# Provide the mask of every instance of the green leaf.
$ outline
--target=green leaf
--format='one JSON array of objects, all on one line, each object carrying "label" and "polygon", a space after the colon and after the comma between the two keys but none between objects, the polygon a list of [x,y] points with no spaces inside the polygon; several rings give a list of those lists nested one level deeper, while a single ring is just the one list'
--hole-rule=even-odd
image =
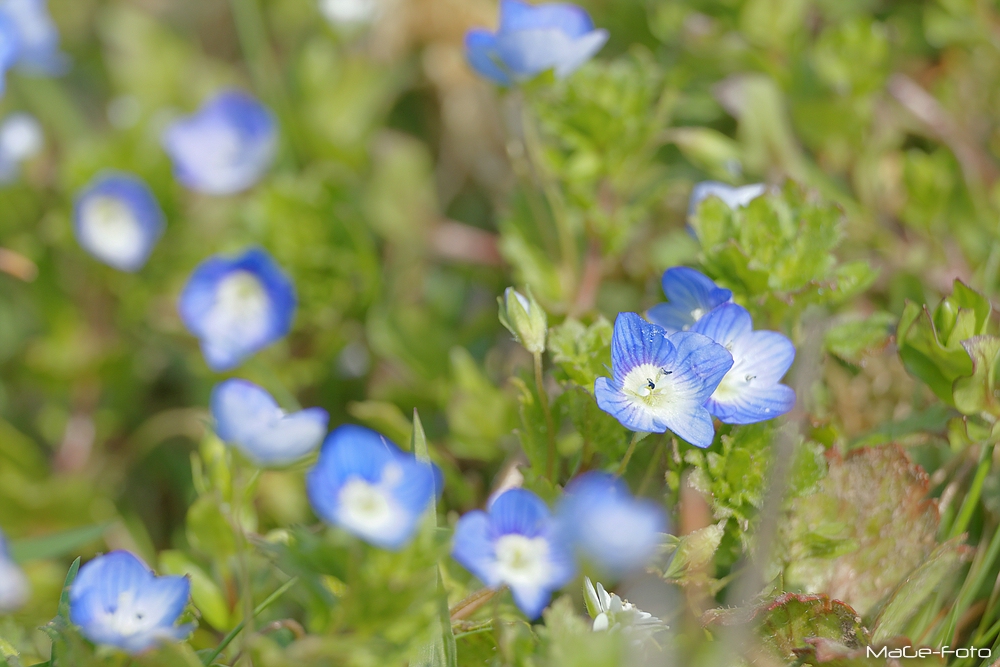
[{"label": "green leaf", "polygon": [[101,538],[105,531],[112,523],[108,522],[89,526],[80,527],[44,536],[11,541],[10,550],[12,558],[19,563],[50,558],[58,558],[68,555]]},{"label": "green leaf", "polygon": [[159,560],[162,573],[178,576],[187,576],[191,584],[191,594],[192,600],[206,622],[217,630],[224,631],[230,628],[231,619],[230,610],[226,599],[221,589],[202,568],[180,551],[167,550],[160,553]]},{"label": "green leaf", "polygon": [[592,393],[597,378],[608,374],[606,365],[610,363],[610,347],[613,330],[611,323],[602,316],[588,326],[576,319],[568,318],[561,324],[551,328],[549,335],[549,346],[554,361],[570,381]]},{"label": "green leaf", "polygon": [[237,554],[237,548],[232,526],[223,514],[218,502],[212,495],[206,495],[197,499],[188,510],[186,530],[188,540],[195,549],[214,558],[223,558]]},{"label": "green leaf", "polygon": [[953,397],[956,408],[965,415],[976,415],[987,414],[1000,417],[1000,402],[997,395],[998,372],[1000,374],[1000,337],[981,335],[964,340],[961,344],[972,360],[973,371],[971,376],[959,378],[954,382]]}]

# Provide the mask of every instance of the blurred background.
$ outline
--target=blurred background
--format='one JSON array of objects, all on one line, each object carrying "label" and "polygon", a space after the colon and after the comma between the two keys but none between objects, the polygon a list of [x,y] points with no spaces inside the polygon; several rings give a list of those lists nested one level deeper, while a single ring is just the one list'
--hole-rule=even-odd
[{"label": "blurred background", "polygon": [[[583,3],[612,39],[594,61],[564,85],[507,93],[476,77],[465,63],[462,42],[466,29],[496,24],[497,5],[481,0],[49,0],[70,65],[61,77],[37,77],[11,70],[0,110],[34,114],[44,129],[44,150],[0,189],[0,527],[13,538],[29,539],[74,529],[72,554],[127,547],[154,563],[157,552],[190,544],[184,517],[197,495],[189,462],[206,432],[208,392],[223,376],[210,371],[176,313],[177,296],[193,268],[208,255],[262,245],[292,277],[301,300],[292,333],[233,372],[267,387],[285,407],[322,405],[336,423],[364,423],[408,443],[411,411],[417,407],[447,478],[445,505],[453,513],[480,506],[501,467],[518,449],[516,391],[506,378],[530,371],[530,358],[498,324],[496,298],[508,284],[529,284],[555,320],[644,309],[661,300],[659,277],[666,267],[695,261],[699,247],[685,228],[690,188],[708,178],[735,183],[795,179],[843,207],[848,220],[842,256],[880,269],[871,291],[844,310],[848,317],[880,320],[885,335],[825,357],[815,425],[832,441],[858,441],[883,422],[924,415],[921,443],[944,431],[944,416],[925,410],[931,395],[907,377],[886,336],[905,299],[934,303],[957,276],[993,295],[1000,280],[1000,162],[1000,8],[990,0],[592,0]],[[222,198],[193,194],[176,183],[159,138],[165,126],[226,86],[251,91],[275,112],[281,126],[279,156],[265,180],[244,194]],[[143,271],[129,275],[100,264],[78,247],[71,229],[72,198],[94,175],[107,168],[135,172],[149,183],[167,215],[167,230]],[[27,608],[0,626],[5,637],[52,617],[70,554],[56,546],[25,565],[35,592]],[[258,498],[261,529],[314,521],[301,490],[301,472],[264,472]],[[533,198],[548,185],[559,188],[577,239],[576,257],[551,262],[557,242],[532,209]],[[542,154],[525,156],[524,135],[537,131]]]}]

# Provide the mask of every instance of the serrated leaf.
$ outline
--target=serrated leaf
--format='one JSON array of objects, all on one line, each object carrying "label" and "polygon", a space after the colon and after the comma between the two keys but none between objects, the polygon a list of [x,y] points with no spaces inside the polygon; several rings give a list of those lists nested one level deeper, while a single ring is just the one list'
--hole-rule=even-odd
[{"label": "serrated leaf", "polygon": [[891,313],[877,312],[865,318],[845,321],[831,327],[825,332],[824,343],[826,350],[847,362],[857,364],[869,353],[884,348],[892,334],[896,319]]},{"label": "serrated leaf", "polygon": [[592,393],[597,378],[608,374],[605,364],[610,357],[610,347],[613,330],[611,323],[602,316],[588,326],[577,320],[569,318],[561,324],[550,329],[548,346],[553,356],[553,360],[572,382]]}]

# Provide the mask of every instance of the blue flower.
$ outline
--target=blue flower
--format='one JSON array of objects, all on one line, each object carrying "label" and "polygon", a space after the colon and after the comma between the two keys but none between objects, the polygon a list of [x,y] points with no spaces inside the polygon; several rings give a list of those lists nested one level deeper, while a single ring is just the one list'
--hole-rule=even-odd
[{"label": "blue flower", "polygon": [[408,542],[416,529],[421,517],[441,487],[438,469],[432,464],[420,462],[411,454],[404,453],[384,436],[372,430],[357,425],[342,425],[328,436],[322,447],[317,464],[307,475],[307,493],[313,508],[324,521],[337,526],[380,548],[398,550]]},{"label": "blue flower", "polygon": [[0,95],[4,94],[6,87],[6,73],[17,61],[20,45],[20,39],[17,26],[13,19],[0,11]]},{"label": "blue flower", "polygon": [[552,68],[558,78],[563,78],[571,74],[600,50],[609,37],[608,31],[595,28],[586,10],[571,4],[556,3],[533,6],[520,0],[501,0],[499,28],[495,33],[482,29],[472,29],[466,35],[465,42],[467,59],[472,67],[481,75],[503,85],[532,78]]},{"label": "blue flower", "polygon": [[602,472],[588,472],[572,480],[566,489],[557,511],[562,533],[568,541],[605,572],[617,576],[643,568],[655,554],[667,529],[667,521],[664,509],[651,500],[634,498],[623,481]]},{"label": "blue flower", "polygon": [[216,434],[224,441],[233,444],[252,460],[261,465],[286,465],[301,458],[318,447],[326,434],[329,417],[328,412],[321,408],[308,408],[292,414],[286,414],[267,391],[248,381],[240,379],[230,379],[216,385],[211,395],[211,410]]},{"label": "blue flower", "polygon": [[683,267],[674,267],[665,271],[662,280],[662,288],[669,302],[655,305],[647,313],[649,320],[665,329],[670,333],[687,330],[704,315],[719,305],[731,301],[733,295],[730,290],[718,287],[712,280],[694,269]]},{"label": "blue flower", "polygon": [[733,424],[749,424],[771,419],[786,413],[793,408],[796,398],[795,393],[791,388],[779,383],[794,361],[795,347],[789,339],[777,332],[752,330],[751,315],[741,306],[734,304],[723,304],[697,322],[691,330],[707,336],[731,351],[734,363],[706,404],[709,411],[723,422]]},{"label": "blue flower", "polygon": [[135,272],[145,265],[149,256],[165,230],[165,217],[155,197],[147,185],[137,177],[126,173],[109,172],[99,176],[77,195],[74,207],[73,229],[77,240],[84,249],[99,261],[122,271]]},{"label": "blue flower", "polygon": [[297,303],[293,284],[268,254],[260,249],[252,249],[237,257],[213,256],[201,263],[192,274],[180,297],[179,310],[182,320],[189,331],[199,338],[206,361],[213,370],[222,371],[235,367],[245,358],[285,336],[290,329]]},{"label": "blue flower", "polygon": [[0,614],[10,613],[20,608],[28,599],[30,592],[29,584],[26,576],[9,555],[5,538],[2,532],[0,532]]},{"label": "blue flower", "polygon": [[571,552],[560,534],[559,526],[542,500],[532,492],[522,489],[511,489],[498,496],[487,512],[476,510],[462,516],[455,527],[452,557],[489,587],[508,586],[518,607],[531,619],[537,618],[548,603],[553,593],[567,583],[575,574],[575,564]]},{"label": "blue flower", "polygon": [[697,447],[708,447],[714,438],[714,427],[710,414],[704,405],[733,363],[733,358],[727,350],[702,334],[691,332],[680,332],[668,336],[665,330],[644,320],[635,313],[620,313],[616,320],[612,340],[612,378],[600,377],[595,381],[595,397],[600,408],[616,418],[630,430],[644,432],[664,432],[669,430]]},{"label": "blue flower", "polygon": [[133,654],[140,653],[162,642],[184,639],[192,630],[194,625],[175,625],[189,599],[190,583],[186,577],[174,576],[158,577],[130,552],[115,551],[94,559],[82,567],[70,590],[70,618],[86,638],[97,644],[114,646]]},{"label": "blue flower", "polygon": [[205,103],[198,112],[175,122],[167,128],[163,136],[163,146],[173,162],[175,178],[189,189],[206,194],[225,195],[243,191],[259,181],[271,165],[277,149],[277,123],[272,113],[251,95],[238,91],[224,91]]},{"label": "blue flower", "polygon": [[695,185],[690,196],[689,203],[688,216],[694,215],[700,203],[709,197],[714,196],[719,198],[732,209],[743,207],[766,192],[767,186],[762,183],[739,186],[733,186],[717,181],[703,181]]},{"label": "blue flower", "polygon": [[48,10],[46,0],[3,0],[0,4],[0,13],[9,19],[15,27],[17,34],[17,45],[16,66],[28,74],[53,76],[63,74],[68,68],[69,58],[60,51],[59,42],[60,36]]},{"label": "blue flower", "polygon": [[44,143],[44,135],[41,126],[33,116],[27,113],[18,112],[7,115],[0,123],[0,183],[9,183],[15,181],[20,175],[22,163],[37,155],[42,150]]}]

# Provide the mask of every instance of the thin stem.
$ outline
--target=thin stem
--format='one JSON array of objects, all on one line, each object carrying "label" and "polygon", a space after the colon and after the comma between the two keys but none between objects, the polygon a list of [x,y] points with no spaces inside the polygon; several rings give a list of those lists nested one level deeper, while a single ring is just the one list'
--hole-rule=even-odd
[{"label": "thin stem", "polygon": [[645,434],[642,432],[634,432],[624,457],[621,462],[616,474],[620,478],[625,472],[638,442]]},{"label": "thin stem", "polygon": [[479,609],[490,601],[497,593],[499,589],[489,588],[483,588],[471,594],[459,602],[449,610],[449,619],[453,623],[466,619],[475,613]]},{"label": "thin stem", "polygon": [[958,514],[948,533],[948,539],[961,535],[966,529],[978,504],[984,484],[992,463],[994,445],[983,444],[977,469],[972,484],[968,493],[964,498]]},{"label": "thin stem", "polygon": [[547,448],[546,475],[549,480],[555,482],[556,440],[553,420],[546,390],[544,384],[542,354],[536,351],[533,355],[535,380],[540,403],[545,417],[547,436]]},{"label": "thin stem", "polygon": [[637,496],[643,496],[660,468],[660,463],[666,450],[666,439],[662,439],[657,446],[652,459],[646,473],[643,478],[637,491]]},{"label": "thin stem", "polygon": [[[215,660],[228,646],[245,627],[247,621],[242,621],[229,632],[218,646],[210,653],[205,656],[202,661],[202,665],[211,665]],[[252,616],[257,617],[293,586],[298,582],[298,577],[294,577],[277,589],[253,610]]]}]

